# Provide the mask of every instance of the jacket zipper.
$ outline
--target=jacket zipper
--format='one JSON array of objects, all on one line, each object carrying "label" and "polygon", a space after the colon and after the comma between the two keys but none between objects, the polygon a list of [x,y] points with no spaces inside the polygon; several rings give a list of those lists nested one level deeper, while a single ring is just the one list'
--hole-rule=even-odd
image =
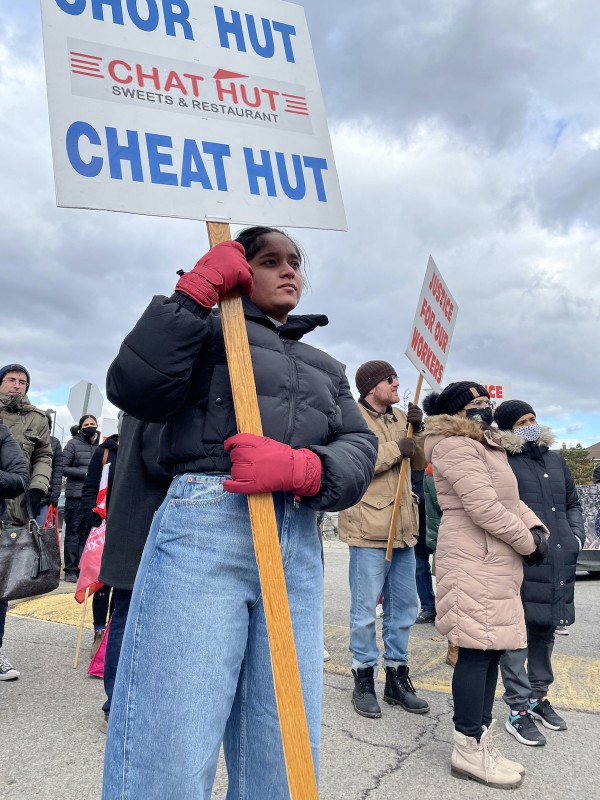
[{"label": "jacket zipper", "polygon": [[280,337],[283,344],[285,353],[290,365],[290,386],[291,386],[287,428],[285,433],[284,442],[289,444],[293,427],[293,422],[295,414],[297,386],[297,372],[295,364],[293,360],[288,354],[288,342]]}]

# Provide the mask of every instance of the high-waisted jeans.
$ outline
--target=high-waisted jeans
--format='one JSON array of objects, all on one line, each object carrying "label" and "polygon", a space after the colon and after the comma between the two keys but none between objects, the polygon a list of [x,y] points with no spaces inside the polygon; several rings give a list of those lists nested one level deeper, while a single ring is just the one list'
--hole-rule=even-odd
[{"label": "high-waisted jeans", "polygon": [[[185,474],[176,477],[153,522],[136,579],[120,657],[109,720],[104,769],[103,800],[199,800],[210,797],[220,746],[223,741],[229,781],[228,800],[285,800],[289,797],[274,692],[264,611],[246,497],[223,491],[223,475]],[[322,700],[323,588],[321,552],[314,511],[294,502],[292,494],[276,493],[274,498],[281,550],[314,764],[317,774]]]}]

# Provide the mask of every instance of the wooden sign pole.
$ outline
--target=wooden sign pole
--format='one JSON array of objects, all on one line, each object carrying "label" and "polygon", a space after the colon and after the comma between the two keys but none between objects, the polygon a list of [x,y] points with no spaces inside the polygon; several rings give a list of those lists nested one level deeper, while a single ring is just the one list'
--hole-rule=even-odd
[{"label": "wooden sign pole", "polygon": [[[391,562],[396,529],[397,521],[401,503],[403,487],[406,475],[409,458],[403,458],[402,460],[398,484],[395,498],[386,551],[386,560]],[[423,380],[423,375],[419,374],[417,385],[413,401],[413,404],[417,405],[420,397]],[[407,432],[407,438],[412,438],[414,433],[412,424],[409,424]]]},{"label": "wooden sign pole", "polygon": [[[318,794],[307,725],[280,549],[273,499],[271,493],[247,495],[256,558],[258,566],[269,639],[275,693],[290,795],[291,800],[313,800]],[[224,295],[219,302],[238,431],[262,435],[262,427],[240,291],[235,290]],[[231,239],[229,224],[207,222],[210,247]]]}]

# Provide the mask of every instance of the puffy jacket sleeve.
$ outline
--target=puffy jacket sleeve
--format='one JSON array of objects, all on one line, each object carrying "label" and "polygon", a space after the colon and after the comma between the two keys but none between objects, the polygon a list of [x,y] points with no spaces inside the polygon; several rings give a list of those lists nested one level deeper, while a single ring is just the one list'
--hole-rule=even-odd
[{"label": "puffy jacket sleeve", "polygon": [[63,475],[70,479],[79,480],[84,480],[87,472],[87,466],[76,466],[77,456],[77,448],[75,440],[71,439],[66,445],[63,452]]},{"label": "puffy jacket sleeve", "polygon": [[426,520],[426,544],[430,549],[435,550],[437,546],[438,531],[441,520],[442,514],[437,498],[437,494],[433,477],[429,475],[425,475],[423,484],[425,504]]},{"label": "puffy jacket sleeve", "polygon": [[567,519],[573,533],[579,540],[582,547],[585,543],[586,536],[581,504],[574,480],[565,460],[561,459],[563,463],[563,469],[565,477],[566,495],[566,509]]},{"label": "puffy jacket sleeve", "polygon": [[29,468],[20,446],[5,426],[0,426],[0,501],[15,498],[22,494],[28,486],[29,480]]},{"label": "puffy jacket sleeve", "polygon": [[29,489],[38,489],[44,493],[44,495],[48,492],[52,470],[52,448],[50,438],[50,434],[47,419],[42,411],[38,413],[42,420],[38,420],[39,437],[38,437],[31,456],[30,465],[31,468]]},{"label": "puffy jacket sleeve", "polygon": [[52,462],[52,472],[49,489],[48,497],[50,502],[55,506],[57,505],[61,492],[63,460],[63,451],[60,443],[55,436],[52,440],[53,459]]},{"label": "puffy jacket sleeve", "polygon": [[[535,542],[527,524],[518,516],[502,505],[494,488],[490,474],[484,461],[478,450],[482,445],[466,437],[447,437],[438,443],[434,448],[431,459],[435,473],[439,473],[450,485],[461,501],[464,510],[473,522],[487,533],[504,541],[522,555],[529,555],[535,548]],[[534,525],[543,525],[534,515],[536,521]],[[511,470],[507,463],[506,469]]]},{"label": "puffy jacket sleeve", "polygon": [[210,312],[177,291],[171,298],[156,295],[131,332],[126,336],[117,356],[109,368],[106,383],[108,397],[116,406],[140,420],[148,422],[163,422],[175,415],[185,405],[192,380],[194,366],[210,327]]},{"label": "puffy jacket sleeve", "polygon": [[343,510],[357,503],[366,491],[373,478],[378,449],[378,441],[376,436],[368,427],[351,393],[347,379],[344,375],[341,382],[337,400],[342,416],[342,427],[333,440],[325,445],[314,445],[309,448],[320,457],[322,464],[322,483],[319,493],[315,496],[302,498],[303,503],[316,510],[331,511]]}]

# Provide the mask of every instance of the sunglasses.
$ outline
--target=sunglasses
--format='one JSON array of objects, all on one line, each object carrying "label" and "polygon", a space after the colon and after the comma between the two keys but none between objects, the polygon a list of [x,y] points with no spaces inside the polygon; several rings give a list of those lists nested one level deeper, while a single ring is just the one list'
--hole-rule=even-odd
[{"label": "sunglasses", "polygon": [[398,380],[398,376],[395,374],[393,374],[383,379],[387,381],[387,383],[391,385],[392,384],[397,380]]}]

